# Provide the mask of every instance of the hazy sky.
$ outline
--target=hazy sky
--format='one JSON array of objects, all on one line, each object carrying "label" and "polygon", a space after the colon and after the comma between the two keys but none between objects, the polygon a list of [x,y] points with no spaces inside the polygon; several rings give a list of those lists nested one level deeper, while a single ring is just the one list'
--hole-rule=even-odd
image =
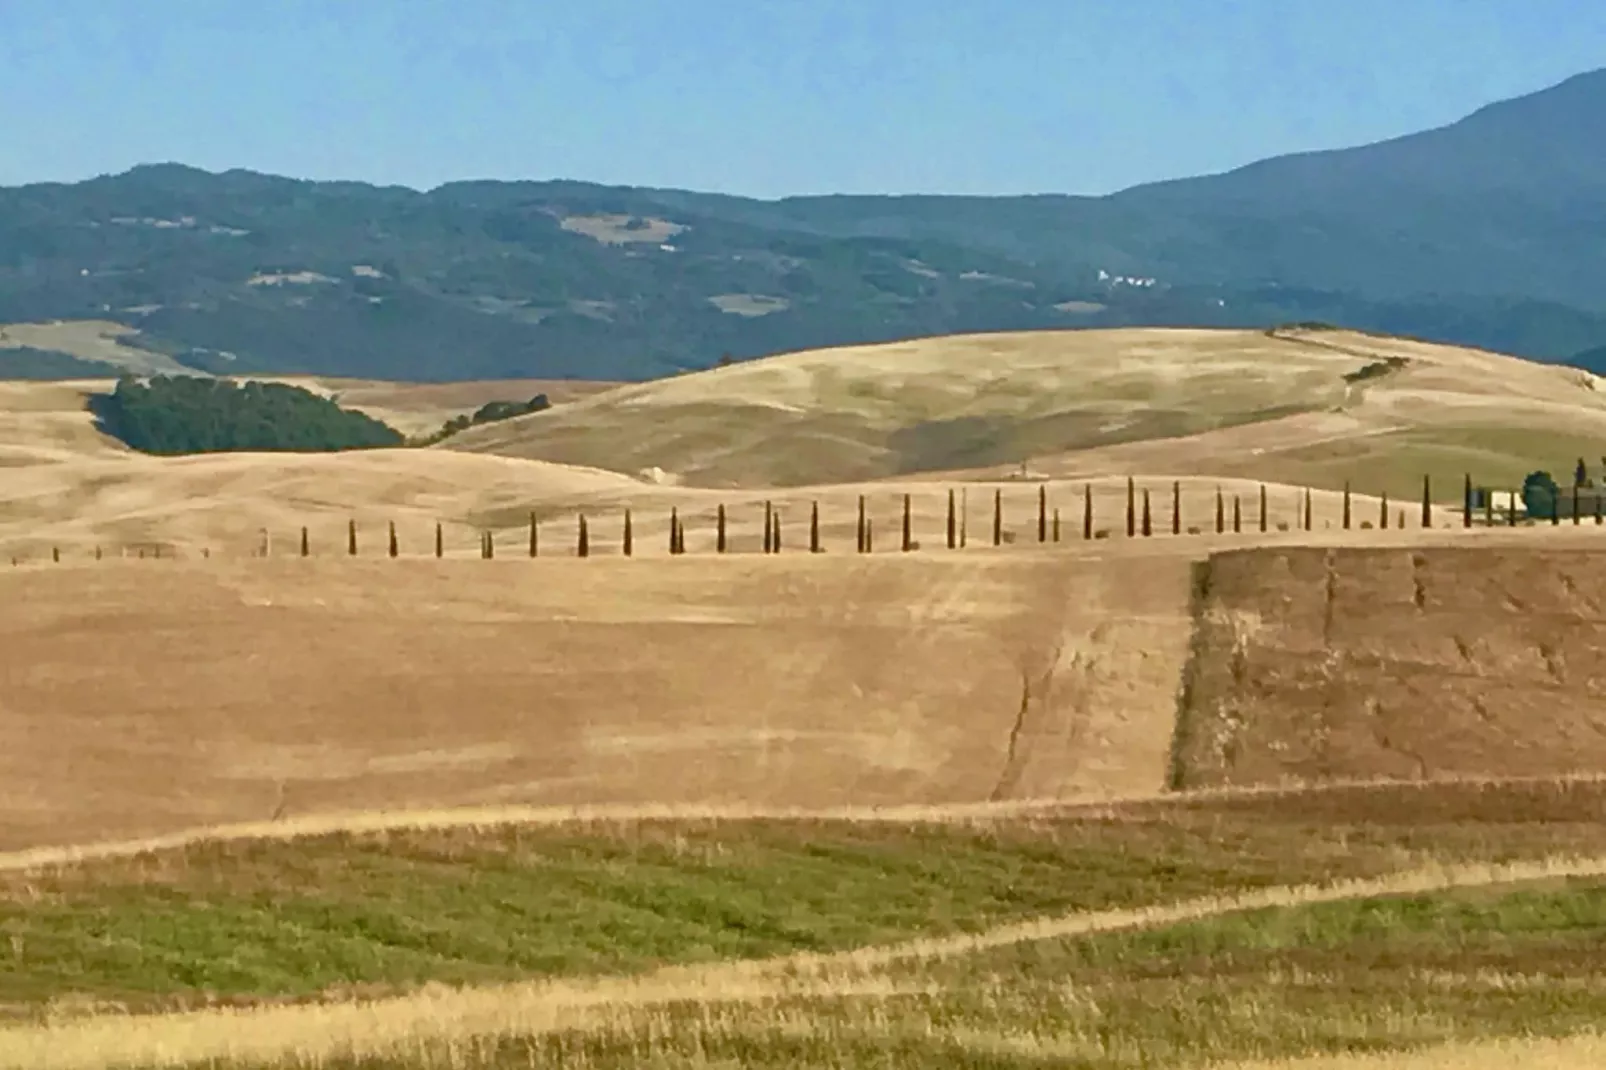
[{"label": "hazy sky", "polygon": [[457,178],[568,178],[774,196],[813,192],[1107,192],[1143,181],[1226,169],[1279,152],[1362,143],[1452,121],[1479,106],[1606,65],[1606,3],[1601,0],[314,0],[0,0],[0,184],[77,179],[155,161],[428,187]]}]

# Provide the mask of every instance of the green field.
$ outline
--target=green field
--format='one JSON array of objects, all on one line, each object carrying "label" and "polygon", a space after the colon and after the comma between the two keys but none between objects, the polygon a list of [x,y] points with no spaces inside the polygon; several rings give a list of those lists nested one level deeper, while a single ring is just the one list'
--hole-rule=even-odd
[{"label": "green field", "polygon": [[[1606,888],[1593,881],[1560,879],[1302,905],[1277,889],[1419,871],[1426,865],[1602,856],[1606,783],[1377,788],[1128,807],[1110,813],[948,823],[677,821],[400,832],[219,844],[3,876],[1,996],[11,1024],[0,1030],[0,1066],[523,1067],[535,1066],[1202,1067],[1212,1060],[1390,1049],[1455,1039],[1573,1032],[1606,1014]],[[1157,922],[1148,914],[1073,936],[1058,918],[1197,902],[1256,889],[1282,906],[1237,911],[1207,906]],[[177,1019],[107,1017],[105,1012],[233,1007],[246,1016],[279,1005],[283,1023],[212,1018],[167,1037]],[[378,999],[365,1041],[341,1041],[340,1005]],[[1048,919],[1048,928],[998,936],[999,927]],[[297,1019],[297,1003],[318,1003],[331,1018]],[[475,1003],[466,1011],[439,994],[460,987]]]},{"label": "green field", "polygon": [[[1219,1060],[1393,1050],[1482,1037],[1565,1034],[1591,1029],[1606,1016],[1606,963],[1597,952],[1606,938],[1606,886],[1583,885],[1427,896],[1254,912],[1145,932],[1026,944],[897,972],[891,979],[903,992],[787,1000],[768,1005],[670,1006],[618,1016],[600,1027],[532,1037],[507,1037],[475,1054],[471,1063],[451,1064],[446,1049],[420,1049],[437,1066],[519,1067],[557,1065],[599,1068],[769,1066],[933,1067],[996,1070],[1050,1066],[1098,1068],[1202,1067]],[[406,1058],[335,1061],[331,1067],[396,1068],[420,1064]]]}]

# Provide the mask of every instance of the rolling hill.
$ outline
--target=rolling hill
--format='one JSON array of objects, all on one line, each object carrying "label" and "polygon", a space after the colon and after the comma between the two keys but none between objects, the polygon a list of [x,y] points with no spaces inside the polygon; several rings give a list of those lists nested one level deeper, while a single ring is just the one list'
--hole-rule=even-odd
[{"label": "rolling hill", "polygon": [[[26,325],[0,341],[0,374],[48,374],[50,351],[116,366],[184,366],[214,372],[432,380],[563,378],[638,380],[776,352],[967,332],[1121,326],[1256,326],[1315,319],[1559,360],[1606,339],[1606,299],[1594,282],[1606,272],[1605,72],[1594,72],[1520,99],[1493,104],[1451,126],[1369,146],[1267,160],[1229,173],[1148,185],[1101,197],[824,196],[772,200],[572,182],[458,182],[427,191],[155,164],[76,183],[0,189],[0,321]],[[113,323],[51,339],[51,321]],[[58,374],[85,377],[108,369],[65,365]]]},{"label": "rolling hill", "polygon": [[798,485],[933,475],[972,478],[1008,477],[1023,463],[1038,476],[1164,473],[1259,478],[1337,489],[1347,481],[1373,493],[1415,494],[1425,473],[1451,487],[1468,471],[1493,485],[1515,486],[1535,467],[1567,471],[1579,455],[1594,461],[1606,440],[1606,395],[1590,373],[1480,351],[1342,331],[1289,329],[1270,331],[1130,329],[1123,330],[1002,333],[803,352],[607,391],[556,410],[470,430],[441,443],[440,449],[499,454],[634,473],[654,466],[689,486]]},{"label": "rolling hill", "polygon": [[[1272,487],[1274,524],[1296,520],[1298,488],[1314,488],[1318,525],[1333,523],[1346,484],[1375,519],[1378,495],[1415,500],[1427,475],[1442,502],[1458,501],[1464,474],[1494,488],[1515,488],[1536,468],[1565,476],[1581,456],[1593,472],[1606,447],[1606,396],[1591,373],[1479,351],[1334,330],[1121,330],[984,334],[787,354],[643,384],[569,384],[551,410],[469,429],[433,445],[326,455],[229,453],[159,459],[134,452],[97,429],[87,400],[112,382],[0,383],[0,551],[22,558],[116,546],[186,553],[244,553],[261,544],[292,545],[307,526],[316,554],[345,546],[347,521],[359,522],[364,546],[382,548],[386,524],[397,523],[404,554],[422,553],[441,522],[447,556],[468,555],[485,529],[520,541],[533,513],[570,553],[578,513],[591,517],[600,554],[612,554],[625,509],[632,510],[639,553],[658,553],[676,511],[694,549],[707,549],[718,508],[727,507],[734,548],[756,549],[766,500],[790,526],[804,523],[816,503],[828,545],[852,544],[858,495],[882,518],[912,495],[917,539],[940,532],[948,489],[967,482],[1002,487],[1011,530],[1034,509],[1040,485],[1065,509],[1091,484],[1100,527],[1120,515],[1128,475],[1165,497],[1178,479],[1185,512],[1207,523],[1216,490],[1253,501],[1262,482]],[[413,385],[299,377],[294,382],[401,427],[422,432],[487,400],[525,397],[540,381]]]}]

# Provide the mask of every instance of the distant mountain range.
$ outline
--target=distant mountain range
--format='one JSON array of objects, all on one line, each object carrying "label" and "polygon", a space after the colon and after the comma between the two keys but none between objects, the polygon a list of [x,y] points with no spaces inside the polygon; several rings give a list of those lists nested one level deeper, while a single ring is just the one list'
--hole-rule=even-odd
[{"label": "distant mountain range", "polygon": [[1485,108],[1450,126],[1358,148],[1277,157],[1223,174],[1150,184],[1102,197],[819,196],[767,201],[686,191],[602,186],[579,182],[459,182],[426,192],[349,182],[308,182],[238,170],[214,174],[175,164],[146,165],[91,181],[0,189],[0,322],[110,319],[139,329],[125,340],[204,372],[292,372],[425,380],[516,377],[642,379],[780,351],[964,331],[1139,325],[1250,326],[1312,320],[1473,345],[1549,360],[1606,360],[1606,222],[1606,70]]}]

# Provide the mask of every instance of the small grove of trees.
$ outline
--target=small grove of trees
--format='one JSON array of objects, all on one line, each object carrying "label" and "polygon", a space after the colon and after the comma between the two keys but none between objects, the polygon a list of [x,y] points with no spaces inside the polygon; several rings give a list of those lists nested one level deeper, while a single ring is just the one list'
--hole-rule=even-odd
[{"label": "small grove of trees", "polygon": [[1555,516],[1559,497],[1559,488],[1553,477],[1546,471],[1541,470],[1530,473],[1524,480],[1522,491],[1522,499],[1527,515],[1534,518],[1549,519]]},{"label": "small grove of trees", "polygon": [[338,451],[403,445],[403,434],[366,414],[341,408],[336,402],[296,386],[250,381],[244,383],[191,376],[157,376],[144,383],[127,374],[119,379],[113,393],[96,398],[90,405],[107,432],[135,449],[154,454],[169,455],[235,451]]},{"label": "small grove of trees", "polygon": [[472,414],[461,414],[450,419],[443,424],[440,430],[426,437],[416,444],[425,445],[432,444],[471,427],[547,410],[551,406],[546,394],[541,393],[524,402],[506,401],[492,401],[483,405]]},{"label": "small grove of trees", "polygon": [[1346,382],[1353,383],[1381,377],[1389,373],[1403,368],[1409,364],[1409,359],[1397,356],[1390,356],[1383,360],[1369,363],[1356,370],[1344,374],[1343,378]]}]

